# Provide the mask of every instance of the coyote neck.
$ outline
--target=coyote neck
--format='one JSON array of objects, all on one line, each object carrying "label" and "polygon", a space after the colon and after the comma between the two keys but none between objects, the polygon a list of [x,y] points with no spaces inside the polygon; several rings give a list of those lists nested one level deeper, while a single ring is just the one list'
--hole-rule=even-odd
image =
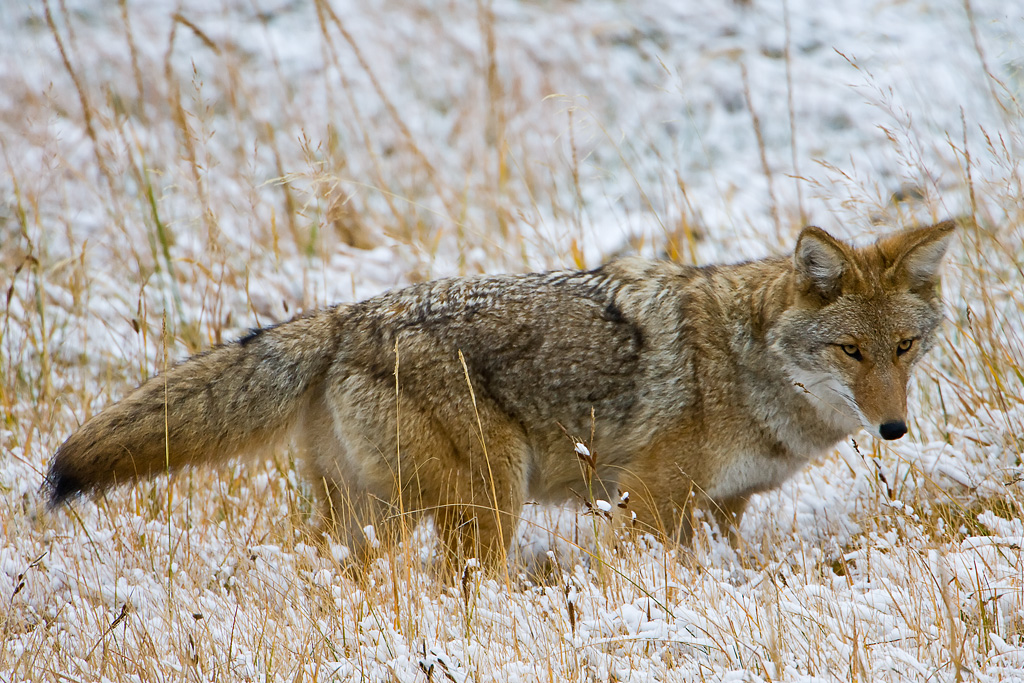
[{"label": "coyote neck", "polygon": [[737,317],[746,321],[751,327],[750,331],[754,338],[763,340],[767,331],[773,327],[783,313],[794,305],[796,298],[796,276],[789,259],[779,259],[757,261],[736,266],[737,276],[732,284],[733,303]]},{"label": "coyote neck", "polygon": [[799,458],[815,457],[856,430],[857,426],[831,413],[824,414],[822,407],[808,397],[806,389],[794,378],[791,359],[781,355],[772,343],[773,331],[786,313],[799,306],[798,277],[789,258],[778,258],[737,265],[724,275],[728,280],[715,290],[728,294],[720,302],[732,322],[731,339],[741,340],[731,354],[737,364],[737,386],[742,387],[735,399],[747,406],[752,415],[756,415],[779,446],[779,453],[786,452]]}]

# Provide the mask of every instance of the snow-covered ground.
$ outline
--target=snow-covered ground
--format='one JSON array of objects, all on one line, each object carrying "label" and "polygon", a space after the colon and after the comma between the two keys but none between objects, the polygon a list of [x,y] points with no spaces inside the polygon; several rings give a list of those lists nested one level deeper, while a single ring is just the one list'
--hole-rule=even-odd
[{"label": "snow-covered ground", "polygon": [[[0,285],[0,447],[0,680],[629,680],[633,681],[1024,680],[1024,468],[1024,170],[1024,6],[1006,0],[643,2],[545,0],[197,1],[8,0],[0,5]],[[917,374],[910,437],[885,445],[864,434],[752,506],[741,531],[748,546],[738,555],[708,529],[689,549],[613,540],[601,520],[580,510],[530,509],[521,527],[508,577],[496,581],[470,573],[458,587],[442,586],[423,569],[431,534],[422,528],[397,556],[383,558],[360,585],[311,536],[312,493],[286,449],[263,461],[160,478],[46,512],[37,490],[51,454],[77,424],[177,358],[312,307],[442,275],[594,265],[617,254],[638,252],[705,264],[786,251],[805,222],[862,242],[892,227],[950,216],[974,216],[952,251],[943,288],[949,314],[942,343]]]}]

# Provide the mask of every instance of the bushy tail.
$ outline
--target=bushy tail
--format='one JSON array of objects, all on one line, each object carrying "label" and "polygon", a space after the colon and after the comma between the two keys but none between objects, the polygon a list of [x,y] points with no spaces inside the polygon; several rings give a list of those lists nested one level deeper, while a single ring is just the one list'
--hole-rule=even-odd
[{"label": "bushy tail", "polygon": [[270,328],[256,330],[239,341],[199,354],[144,383],[121,401],[96,414],[58,448],[45,481],[52,507],[77,494],[186,465],[224,460],[247,448],[273,441],[292,425],[307,391],[323,378],[337,343],[339,318],[335,308]]}]

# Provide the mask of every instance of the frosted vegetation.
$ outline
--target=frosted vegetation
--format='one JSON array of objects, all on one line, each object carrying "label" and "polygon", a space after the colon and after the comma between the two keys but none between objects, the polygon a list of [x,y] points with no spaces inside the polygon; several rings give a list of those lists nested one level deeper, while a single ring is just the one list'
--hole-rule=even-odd
[{"label": "frosted vegetation", "polygon": [[[790,681],[1021,680],[1024,675],[1024,490],[1024,170],[1024,16],[1006,0],[823,3],[815,0],[488,1],[7,0],[0,7],[0,294],[0,680]],[[690,548],[614,536],[602,504],[528,510],[506,572],[494,579],[471,569],[452,587],[435,581],[429,570],[432,531],[423,527],[359,581],[344,573],[345,548],[321,542],[313,522],[313,495],[286,447],[263,459],[145,481],[48,513],[37,491],[50,456],[76,425],[176,359],[304,310],[443,275],[593,266],[620,253],[644,253],[700,264],[787,251],[802,224],[813,223],[860,242],[891,228],[952,216],[968,217],[950,254],[943,291],[948,313],[941,343],[917,374],[909,437],[884,445],[863,433],[780,489],[757,498],[744,520],[739,553],[706,524]]]}]

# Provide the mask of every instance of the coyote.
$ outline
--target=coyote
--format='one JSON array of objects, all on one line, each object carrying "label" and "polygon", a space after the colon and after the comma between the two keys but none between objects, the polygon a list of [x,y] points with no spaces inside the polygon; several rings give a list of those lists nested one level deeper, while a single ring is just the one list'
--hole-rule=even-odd
[{"label": "coyote", "polygon": [[325,522],[358,554],[366,554],[370,536],[394,539],[397,523],[430,514],[448,559],[503,560],[524,501],[562,502],[588,492],[606,498],[627,490],[638,525],[686,540],[694,504],[710,511],[724,529],[737,524],[751,495],[777,487],[810,460],[861,428],[882,439],[898,439],[906,433],[906,391],[910,369],[932,345],[942,316],[937,273],[955,226],[948,222],[886,234],[872,245],[856,249],[815,226],[801,230],[793,255],[705,268],[627,257],[592,270],[450,278],[409,286],[358,303],[342,304],[250,333],[236,341],[199,354],[162,373],[86,422],[58,448],[45,482],[53,506],[82,493],[186,465],[223,460],[295,434],[314,490],[323,493]]}]

